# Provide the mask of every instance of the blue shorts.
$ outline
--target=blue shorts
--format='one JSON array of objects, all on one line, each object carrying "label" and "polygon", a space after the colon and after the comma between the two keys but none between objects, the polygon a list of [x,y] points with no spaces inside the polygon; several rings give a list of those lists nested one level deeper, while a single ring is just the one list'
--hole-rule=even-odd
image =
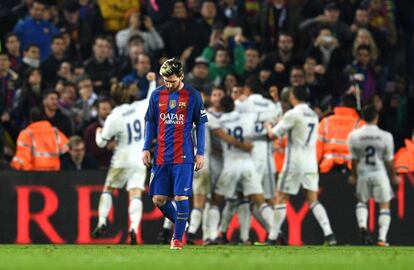
[{"label": "blue shorts", "polygon": [[183,164],[175,164],[159,165],[161,166],[154,165],[151,172],[149,191],[150,196],[158,195],[162,195],[170,197],[179,196],[192,196],[192,186],[194,170],[194,163],[185,163]]}]

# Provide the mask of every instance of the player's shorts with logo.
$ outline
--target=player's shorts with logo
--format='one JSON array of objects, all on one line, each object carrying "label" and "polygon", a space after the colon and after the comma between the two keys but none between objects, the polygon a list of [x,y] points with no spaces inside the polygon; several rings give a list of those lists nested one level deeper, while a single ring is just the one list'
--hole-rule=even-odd
[{"label": "player's shorts with logo", "polygon": [[158,195],[162,195],[170,197],[177,196],[192,196],[192,190],[194,170],[194,163],[183,163],[181,164],[174,164],[158,165],[154,165],[151,171],[149,191],[150,196]]},{"label": "player's shorts with logo", "polygon": [[122,188],[126,185],[126,190],[130,190],[136,188],[144,190],[144,186],[146,177],[146,166],[136,166],[138,167],[120,168],[110,168],[107,175],[105,185],[114,188]]},{"label": "player's shorts with logo", "polygon": [[257,176],[252,160],[249,160],[233,158],[230,162],[225,162],[224,165],[223,170],[218,180],[217,184],[215,188],[215,193],[225,196],[227,198],[233,198],[236,192],[237,186],[241,184],[243,191],[243,196],[248,196],[254,194],[259,194],[263,193],[262,184],[257,180]]},{"label": "player's shorts with logo", "polygon": [[319,191],[319,173],[310,173],[296,172],[282,171],[279,175],[277,185],[277,191],[292,195],[297,195],[301,186],[305,189],[312,191]]},{"label": "player's shorts with logo", "polygon": [[385,203],[390,201],[394,196],[387,174],[384,172],[371,172],[360,175],[359,173],[358,177],[356,189],[356,195],[358,199],[362,202],[367,202],[371,197],[378,203]]}]

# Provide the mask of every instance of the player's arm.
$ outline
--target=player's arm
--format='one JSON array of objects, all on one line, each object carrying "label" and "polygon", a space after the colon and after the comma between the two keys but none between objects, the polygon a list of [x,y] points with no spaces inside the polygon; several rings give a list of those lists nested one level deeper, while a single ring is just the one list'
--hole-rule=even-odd
[{"label": "player's arm", "polygon": [[351,173],[348,180],[350,184],[356,184],[357,180],[357,168],[359,160],[358,161],[357,154],[357,150],[353,141],[353,137],[351,136],[349,136],[347,142],[348,147],[351,155]]},{"label": "player's arm", "polygon": [[237,148],[239,148],[243,150],[243,151],[250,152],[253,148],[253,144],[249,142],[241,142],[236,139],[232,136],[226,133],[223,129],[219,128],[217,128],[213,130],[213,134],[222,140],[231,145]]},{"label": "player's arm", "polygon": [[272,125],[268,125],[266,126],[269,138],[273,138],[276,136],[280,138],[281,137],[285,134],[294,126],[295,122],[295,118],[293,112],[294,111],[288,111],[284,116],[280,122],[278,122],[276,126],[272,127]]},{"label": "player's arm", "polygon": [[195,159],[195,172],[203,168],[204,162],[205,140],[205,125],[208,121],[207,112],[205,108],[200,94],[196,93],[194,101],[195,101],[195,105],[193,113],[193,122],[196,126],[197,146],[197,151]]},{"label": "player's arm", "polygon": [[108,143],[111,139],[113,137],[118,133],[117,129],[118,125],[116,120],[114,114],[110,114],[105,121],[104,127],[102,128],[98,128],[96,129],[95,138],[96,143],[99,148],[103,148],[107,146]]},{"label": "player's arm", "polygon": [[155,114],[156,114],[155,104],[153,95],[151,95],[148,108],[145,117],[145,121],[144,144],[142,156],[143,161],[144,165],[148,166],[149,168],[151,165],[151,158],[150,151],[149,151],[152,145],[153,140],[156,138],[157,134],[157,118]]},{"label": "player's arm", "polygon": [[396,185],[399,184],[400,179],[398,175],[397,174],[394,163],[394,144],[393,139],[391,134],[387,134],[387,141],[383,156],[384,163],[387,173],[392,184]]}]

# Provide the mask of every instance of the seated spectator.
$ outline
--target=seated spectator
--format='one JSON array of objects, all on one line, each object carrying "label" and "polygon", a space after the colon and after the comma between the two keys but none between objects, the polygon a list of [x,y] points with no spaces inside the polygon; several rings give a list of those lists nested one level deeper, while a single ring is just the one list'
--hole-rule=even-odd
[{"label": "seated spectator", "polygon": [[96,128],[102,128],[104,124],[106,119],[111,112],[113,107],[112,102],[108,99],[102,99],[98,101],[98,115],[97,119],[88,126],[85,131],[84,136],[85,145],[87,153],[90,153],[96,159],[99,164],[99,167],[104,168],[108,168],[110,164],[111,159],[113,152],[111,151],[115,148],[116,142],[114,141],[109,142],[106,148],[99,148],[96,144],[95,138],[96,136]]},{"label": "seated spectator", "polygon": [[405,139],[405,146],[400,148],[396,154],[395,155],[395,166],[398,173],[405,173],[414,172],[414,130],[413,128],[411,139]]},{"label": "seated spectator", "polygon": [[57,171],[61,169],[59,156],[67,151],[67,145],[68,140],[66,136],[56,128],[53,127],[44,117],[40,109],[36,107],[31,109],[30,114],[30,125],[20,132],[17,141],[17,148],[15,156],[10,164],[13,169],[27,171]]},{"label": "seated spectator", "polygon": [[18,36],[14,33],[10,33],[6,35],[5,42],[5,47],[10,59],[10,67],[14,70],[18,72],[20,68],[22,61],[22,54],[20,50],[21,49],[21,45]]},{"label": "seated spectator", "polygon": [[104,30],[108,32],[115,33],[125,27],[125,18],[127,13],[132,10],[139,11],[140,9],[140,1],[130,0],[125,0],[121,1],[117,0],[98,0],[97,3],[100,8],[104,22]]},{"label": "seated spectator", "polygon": [[39,68],[28,68],[23,77],[22,87],[17,90],[15,97],[13,111],[13,118],[15,118],[20,128],[26,126],[29,122],[29,113],[32,108],[42,106],[43,86],[42,82],[43,82],[42,74]]},{"label": "seated spectator", "polygon": [[45,119],[49,121],[53,127],[57,128],[64,134],[68,137],[73,134],[73,129],[71,121],[69,117],[62,113],[62,112],[58,107],[59,97],[59,93],[56,91],[47,91],[43,96],[43,112]]},{"label": "seated spectator", "polygon": [[89,75],[93,82],[94,87],[98,95],[103,92],[109,94],[110,82],[112,78],[116,77],[116,66],[110,61],[112,46],[111,42],[108,37],[102,36],[98,36],[95,40],[93,47],[93,56],[87,60],[84,64],[86,73]]},{"label": "seated spectator", "polygon": [[192,85],[198,90],[203,91],[208,97],[211,93],[212,88],[212,84],[209,78],[209,72],[208,70],[209,64],[208,60],[202,57],[198,57],[195,59],[195,63],[191,71],[184,77],[186,82],[187,82]]},{"label": "seated spectator", "polygon": [[[144,16],[142,20],[141,15],[139,12],[134,12],[128,15],[128,28],[124,29],[120,31],[116,34],[116,44],[118,48],[118,52],[120,56],[126,56],[128,52],[128,42],[131,36],[135,35],[139,35],[142,39],[144,43],[144,48],[146,53],[152,53],[156,51],[164,48],[164,44],[161,37],[155,28],[152,21],[150,17]],[[143,21],[145,27],[148,31],[144,31],[140,29],[142,27],[141,20]]]},{"label": "seated spectator", "polygon": [[68,146],[69,150],[68,153],[64,154],[61,158],[61,170],[74,170],[78,171],[83,170],[94,170],[98,168],[98,165],[95,159],[91,156],[85,151],[85,144],[82,138],[76,135],[69,138]]},{"label": "seated spectator", "polygon": [[208,45],[211,34],[214,27],[218,27],[221,23],[217,15],[217,9],[216,4],[214,0],[207,0],[202,2],[200,10],[201,17],[196,21],[197,29],[197,38],[198,42],[196,47],[194,49],[194,55],[200,55],[203,49]]},{"label": "seated spectator", "polygon": [[119,71],[118,73],[120,78],[124,77],[133,71],[138,61],[138,58],[140,54],[145,53],[144,48],[144,46],[142,40],[139,36],[133,36],[128,43],[127,54],[127,55],[122,58],[121,62],[121,66],[119,67]]},{"label": "seated spectator", "polygon": [[31,44],[27,45],[23,52],[23,56],[22,63],[19,70],[18,71],[20,75],[23,75],[28,68],[39,68],[40,66],[40,52],[39,48],[40,47],[35,44]]},{"label": "seated spectator", "polygon": [[86,76],[78,78],[77,85],[79,97],[74,106],[79,110],[80,116],[80,128],[84,128],[86,124],[88,124],[91,120],[97,116],[97,111],[95,107],[94,108],[95,103],[98,99],[98,97],[94,91],[92,82],[90,78]]},{"label": "seated spectator", "polygon": [[326,71],[324,67],[318,63],[315,57],[310,55],[306,57],[303,65],[303,69],[305,73],[305,83],[308,87],[310,91],[309,101],[312,107],[320,105],[322,101],[326,96],[330,95],[328,87],[325,80],[324,75]]},{"label": "seated spectator", "polygon": [[74,82],[74,75],[72,72],[72,65],[70,62],[66,61],[63,61],[58,68],[57,73],[57,79],[61,81]]},{"label": "seated spectator", "polygon": [[51,22],[44,20],[44,16],[46,5],[40,0],[34,0],[30,8],[30,16],[18,22],[13,31],[18,35],[22,47],[25,48],[29,44],[34,43],[39,47],[40,51],[40,59],[43,60],[47,58],[50,53],[50,45],[51,45],[53,36],[54,36],[60,32]]},{"label": "seated spectator", "polygon": [[52,38],[51,50],[51,54],[41,63],[41,68],[43,76],[47,85],[47,87],[51,87],[55,85],[58,79],[57,73],[59,69],[62,62],[66,61],[65,52],[64,41],[62,35],[57,35]]},{"label": "seated spectator", "polygon": [[373,65],[372,56],[372,52],[370,47],[366,45],[360,45],[356,51],[356,56],[354,61],[349,65],[345,69],[345,73],[348,74],[348,77],[351,83],[358,86],[360,91],[361,91],[360,96],[362,103],[365,104],[370,100],[377,90],[377,75]]},{"label": "seated spectator", "polygon": [[219,32],[213,30],[211,37],[209,45],[203,51],[202,56],[209,61],[209,76],[214,85],[220,85],[223,81],[225,76],[229,73],[234,73],[239,76],[243,76],[245,61],[245,51],[241,43],[244,38],[240,35],[235,37],[235,45],[231,56],[229,50],[225,47],[219,44],[222,42],[221,37]]},{"label": "seated spectator", "polygon": [[351,161],[350,154],[347,143],[348,134],[353,130],[362,127],[365,123],[359,116],[356,110],[356,100],[354,95],[349,94],[342,97],[341,105],[334,109],[334,114],[325,118],[323,118],[318,128],[317,153],[320,171],[322,173],[326,173],[330,171],[336,166],[340,170],[348,168],[349,170],[351,167]]},{"label": "seated spectator", "polygon": [[138,56],[138,60],[134,68],[134,71],[129,74],[122,79],[122,83],[125,85],[129,85],[134,84],[138,85],[138,86],[140,90],[138,93],[138,98],[141,99],[145,98],[147,94],[149,86],[149,82],[146,77],[146,76],[151,70],[151,59],[148,54],[143,53]]}]

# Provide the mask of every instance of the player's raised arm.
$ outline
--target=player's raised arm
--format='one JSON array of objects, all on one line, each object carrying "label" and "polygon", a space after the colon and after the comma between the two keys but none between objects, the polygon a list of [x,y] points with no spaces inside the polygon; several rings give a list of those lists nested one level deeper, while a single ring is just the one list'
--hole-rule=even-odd
[{"label": "player's raised arm", "polygon": [[116,117],[113,113],[109,115],[105,121],[104,127],[103,128],[99,128],[96,130],[95,139],[96,143],[99,148],[104,148],[111,139],[113,137],[118,133],[119,129],[119,121],[117,121]]},{"label": "player's raised arm", "polygon": [[149,82],[149,86],[146,98],[143,101],[145,102],[145,106],[148,106],[150,99],[152,94],[156,88],[156,84],[157,80],[156,75],[154,72],[149,72],[146,77]]}]

